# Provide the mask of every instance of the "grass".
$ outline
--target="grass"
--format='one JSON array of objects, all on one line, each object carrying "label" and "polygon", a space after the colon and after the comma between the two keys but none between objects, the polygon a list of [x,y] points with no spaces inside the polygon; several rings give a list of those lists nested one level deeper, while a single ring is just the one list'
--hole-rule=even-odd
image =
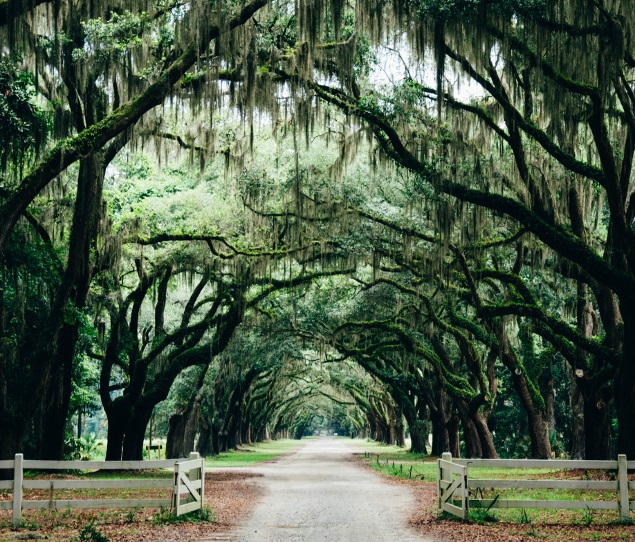
[{"label": "grass", "polygon": [[[303,441],[288,439],[275,440],[248,446],[241,446],[238,450],[222,453],[218,456],[211,456],[206,459],[206,467],[224,467],[249,466],[264,461],[274,459],[295,449],[302,445]],[[150,469],[130,472],[124,471],[60,471],[51,478],[66,479],[108,479],[173,478],[173,469]],[[60,499],[69,496],[75,496],[75,498],[131,498],[152,497],[157,491],[148,487],[147,491],[143,489],[94,489],[72,490],[56,489],[55,493]],[[42,490],[28,490],[25,494],[25,499],[42,498],[48,495],[48,491]],[[30,479],[41,478],[43,473],[26,471],[25,478]],[[161,493],[166,493],[167,489],[163,489]],[[0,495],[8,492],[0,491]]]},{"label": "grass", "polygon": [[372,468],[384,474],[397,477],[404,479],[410,479],[432,481],[436,480],[436,458],[428,456],[424,454],[414,454],[409,452],[407,448],[390,445],[381,444],[374,441],[358,439],[354,442],[365,451],[364,459],[368,461]]},{"label": "grass", "polygon": [[98,530],[95,526],[93,521],[89,521],[87,525],[80,531],[78,540],[82,541],[97,542],[109,542],[109,539]]},{"label": "grass", "polygon": [[[88,439],[91,445],[89,450],[80,450],[80,457],[93,461],[104,461],[106,456],[107,443],[107,439],[96,439],[92,441]],[[148,439],[145,439],[143,443],[142,458],[145,460],[159,460],[158,450],[151,450],[151,456],[149,459],[147,447],[149,443]],[[160,459],[165,459],[166,439],[164,438],[157,438],[155,437],[152,442],[152,445],[161,445],[162,447]]]},{"label": "grass", "polygon": [[155,516],[152,521],[154,525],[170,525],[179,524],[184,522],[199,523],[208,523],[217,521],[217,518],[214,512],[208,507],[204,506],[202,509],[191,512],[178,517],[174,515],[170,509],[161,509],[159,513]]},{"label": "grass", "polygon": [[[365,451],[363,458],[375,470],[385,475],[401,478],[436,483],[437,469],[436,458],[419,454],[410,454],[406,448],[381,444],[367,440],[359,440],[355,442]],[[471,512],[472,520],[478,523],[484,523],[497,520],[515,523],[558,523],[584,525],[618,523],[617,511],[563,510],[554,510],[532,509],[530,513],[516,509],[496,509],[496,513],[472,507]],[[569,490],[555,489],[473,489],[471,498],[488,499],[547,500],[594,500],[615,501],[618,494],[614,491]],[[577,471],[553,469],[543,469],[473,468],[468,472],[471,479],[606,479],[606,473],[601,471]],[[631,500],[635,500],[635,491],[631,491]]]},{"label": "grass", "polygon": [[[217,522],[217,514],[205,506],[202,510],[177,518],[173,517],[169,508],[158,511],[153,508],[100,510],[25,510],[21,529],[43,531],[52,540],[65,542],[83,540],[104,542],[116,531],[124,532],[138,540],[144,540],[145,536],[132,535],[138,531],[146,534],[156,529],[184,523]],[[298,448],[303,443],[296,440],[281,440],[243,447],[239,450],[206,459],[209,466],[251,465],[258,462],[273,459]],[[25,473],[26,479],[117,479],[164,478],[173,479],[172,469],[150,469],[141,471],[58,471],[53,475],[34,471]],[[77,500],[95,498],[170,498],[171,487],[164,488],[116,489],[55,489],[55,498]],[[0,511],[0,541],[13,532],[10,511]],[[50,490],[25,490],[24,500],[49,500]],[[6,500],[11,492],[0,490],[0,500]]]},{"label": "grass", "polygon": [[205,463],[206,467],[235,467],[250,466],[265,461],[274,459],[292,451],[303,445],[306,439],[301,440],[289,439],[282,439],[274,441],[268,441],[251,445],[241,446],[236,450],[222,453],[217,456],[211,456],[207,457]]}]

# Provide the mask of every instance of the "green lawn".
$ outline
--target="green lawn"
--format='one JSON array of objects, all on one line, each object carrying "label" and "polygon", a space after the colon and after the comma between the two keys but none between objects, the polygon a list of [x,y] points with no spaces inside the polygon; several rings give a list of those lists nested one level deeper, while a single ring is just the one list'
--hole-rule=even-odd
[{"label": "green lawn", "polygon": [[[432,483],[436,483],[436,458],[419,454],[410,454],[406,448],[380,444],[372,441],[358,439],[354,442],[364,450],[363,459],[379,472],[386,475]],[[612,523],[618,520],[617,511],[563,510],[547,510],[495,509],[486,514],[488,518],[522,523],[533,522],[558,523]],[[610,491],[538,489],[487,489],[474,491],[474,497],[488,499],[551,500],[599,500],[614,501],[618,498],[616,492]],[[548,469],[470,468],[469,473],[470,479],[566,479],[579,480],[608,479],[605,472],[588,470],[576,471],[557,469]],[[472,514],[478,522],[485,511],[472,510]],[[631,500],[635,499],[635,491],[631,490]]]},{"label": "green lawn", "polygon": [[206,458],[206,467],[226,467],[249,466],[264,461],[274,459],[284,454],[291,452],[304,444],[306,439],[301,440],[289,439],[282,439],[274,441],[268,441],[247,446],[241,446],[238,450],[222,453],[217,456],[210,456]]},{"label": "green lawn", "polygon": [[409,479],[423,480],[432,482],[436,480],[436,458],[421,454],[414,454],[409,452],[407,447],[403,448],[396,446],[383,444],[373,441],[365,439],[357,439],[353,442],[365,451],[364,459],[368,461],[373,468],[385,474],[402,478]]}]

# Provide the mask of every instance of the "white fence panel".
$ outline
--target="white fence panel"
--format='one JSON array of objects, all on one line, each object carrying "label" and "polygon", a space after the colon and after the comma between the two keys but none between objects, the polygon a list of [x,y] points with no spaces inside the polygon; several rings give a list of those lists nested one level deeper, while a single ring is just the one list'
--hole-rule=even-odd
[{"label": "white fence panel", "polygon": [[[628,470],[635,469],[635,461],[627,461],[626,455],[619,455],[617,461],[532,460],[453,459],[450,454],[444,454],[438,461],[437,474],[438,508],[465,519],[469,518],[469,508],[521,508],[615,510],[619,512],[620,520],[626,522],[630,521],[630,511],[635,510],[635,501],[629,501],[629,490],[635,490],[635,482],[629,482],[627,476]],[[469,470],[476,468],[523,468],[556,470],[567,469],[608,470],[617,471],[617,481],[569,480],[528,480],[492,479],[469,479]],[[613,501],[561,500],[480,499],[469,498],[469,489],[574,489],[614,491],[617,498]],[[461,506],[456,506],[457,500],[461,500]],[[464,482],[459,481],[464,475]]]},{"label": "white fence panel", "polygon": [[[11,501],[0,501],[0,510],[13,510],[12,521],[14,526],[19,526],[23,509],[84,509],[158,507],[176,507],[181,514],[190,511],[202,508],[204,495],[204,460],[194,453],[187,459],[180,459],[145,461],[59,461],[25,460],[22,454],[16,454],[15,459],[0,461],[0,469],[14,470],[13,480],[0,481],[0,490],[13,490],[13,497]],[[174,469],[175,474],[174,479],[153,479],[31,480],[24,480],[24,469],[61,470],[127,470]],[[111,498],[78,500],[54,499],[55,490],[84,489],[144,489],[146,488],[172,488],[172,496],[158,499],[127,499]],[[24,500],[23,493],[25,489],[32,490],[50,490],[50,497],[46,500]],[[187,493],[186,502],[181,504],[180,493]]]},{"label": "white fence panel", "polygon": [[[204,465],[204,459],[200,458],[198,453],[190,453],[190,460],[180,460],[175,464],[175,472],[174,508],[177,517],[183,514],[197,510],[202,509],[204,497],[204,482],[205,478]],[[185,495],[184,502],[181,495]]]}]

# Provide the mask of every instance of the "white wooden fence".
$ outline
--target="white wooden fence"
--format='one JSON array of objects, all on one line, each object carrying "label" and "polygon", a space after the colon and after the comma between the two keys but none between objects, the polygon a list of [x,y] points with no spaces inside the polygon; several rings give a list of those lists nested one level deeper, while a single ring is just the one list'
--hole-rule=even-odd
[{"label": "white wooden fence", "polygon": [[[180,461],[175,464],[174,508],[177,516],[202,508],[204,496],[204,460],[198,458],[198,454],[191,454],[191,459],[187,461]],[[186,495],[184,501],[182,495]]]},{"label": "white wooden fence", "polygon": [[[630,521],[630,511],[635,510],[635,501],[629,501],[629,490],[635,490],[635,482],[628,482],[627,471],[635,469],[635,461],[627,461],[626,455],[619,455],[617,461],[540,460],[472,459],[453,459],[450,453],[444,453],[437,463],[437,484],[439,509],[468,520],[470,507],[477,508],[520,508],[604,510],[615,510],[619,512],[620,521]],[[470,479],[468,471],[476,468],[580,469],[612,471],[616,473],[615,480],[554,480]],[[509,499],[473,499],[475,489],[569,489],[603,491],[615,491],[617,500],[531,500]]]},{"label": "white wooden fence", "polygon": [[[0,490],[13,490],[13,500],[0,501],[0,510],[13,510],[13,525],[17,526],[21,521],[22,510],[31,509],[87,509],[159,507],[172,508],[177,516],[203,507],[204,471],[204,459],[200,458],[198,453],[190,453],[190,458],[154,461],[60,461],[24,460],[22,454],[16,454],[14,460],[0,461],[0,470],[14,470],[14,480],[0,481]],[[24,470],[145,470],[149,469],[174,469],[174,478],[160,478],[63,480],[59,479],[32,480],[24,478]],[[142,499],[117,499],[113,498],[68,500],[55,498],[55,491],[63,489],[149,489],[151,488],[172,488],[171,495],[164,498]],[[28,500],[23,499],[25,489],[48,490],[48,499]]]}]

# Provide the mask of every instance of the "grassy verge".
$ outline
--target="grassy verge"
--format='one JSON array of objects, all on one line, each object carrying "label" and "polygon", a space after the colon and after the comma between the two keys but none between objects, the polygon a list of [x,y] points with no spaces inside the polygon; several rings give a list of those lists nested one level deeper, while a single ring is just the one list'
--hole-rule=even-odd
[{"label": "grassy verge", "polygon": [[[137,542],[141,540],[197,540],[205,538],[210,532],[224,532],[250,507],[258,492],[247,481],[247,474],[239,472],[217,473],[209,472],[206,477],[205,488],[205,505],[202,510],[176,518],[170,508],[94,509],[23,510],[21,525],[15,529],[12,525],[12,514],[10,510],[0,510],[0,541],[19,539],[46,539],[52,542],[77,542],[85,539],[94,542]],[[167,488],[127,489],[77,489],[69,490],[55,489],[54,498],[74,500],[110,498],[115,499],[169,498],[173,489]],[[140,478],[139,473],[123,472],[94,473],[90,472],[60,474],[30,473],[28,477],[39,479],[77,479],[106,478]],[[47,500],[52,496],[49,490],[26,490],[24,495],[26,500]],[[152,478],[172,478],[172,472],[155,470],[150,473]],[[0,502],[11,498],[11,492],[2,490],[0,494]]]},{"label": "grassy verge", "polygon": [[402,448],[397,446],[387,445],[364,439],[359,439],[354,442],[364,450],[363,459],[368,462],[373,469],[385,475],[406,479],[434,482],[436,479],[436,458],[431,457],[424,454],[414,454],[409,452],[407,448]]},{"label": "grassy verge", "polygon": [[[365,440],[355,441],[364,451],[360,458],[375,470],[387,476],[436,484],[436,458],[419,454],[411,454],[406,449]],[[471,519],[479,524],[501,521],[529,525],[534,524],[551,524],[582,525],[599,524],[606,525],[617,524],[619,519],[616,511],[577,510],[507,509],[494,509],[488,510],[471,507]],[[552,500],[613,501],[617,499],[617,491],[603,491],[560,489],[472,489],[471,498],[478,499]],[[605,471],[542,469],[474,469],[469,470],[469,479],[530,479],[611,480],[611,474]],[[630,491],[630,499],[635,501],[635,491]],[[450,515],[442,514],[439,518],[452,519]]]},{"label": "grassy verge", "polygon": [[242,446],[235,450],[221,453],[217,456],[211,456],[206,458],[206,467],[227,467],[250,466],[265,461],[271,460],[293,451],[303,445],[306,439],[301,440],[289,439],[281,439],[274,441],[268,441],[247,446]]}]

